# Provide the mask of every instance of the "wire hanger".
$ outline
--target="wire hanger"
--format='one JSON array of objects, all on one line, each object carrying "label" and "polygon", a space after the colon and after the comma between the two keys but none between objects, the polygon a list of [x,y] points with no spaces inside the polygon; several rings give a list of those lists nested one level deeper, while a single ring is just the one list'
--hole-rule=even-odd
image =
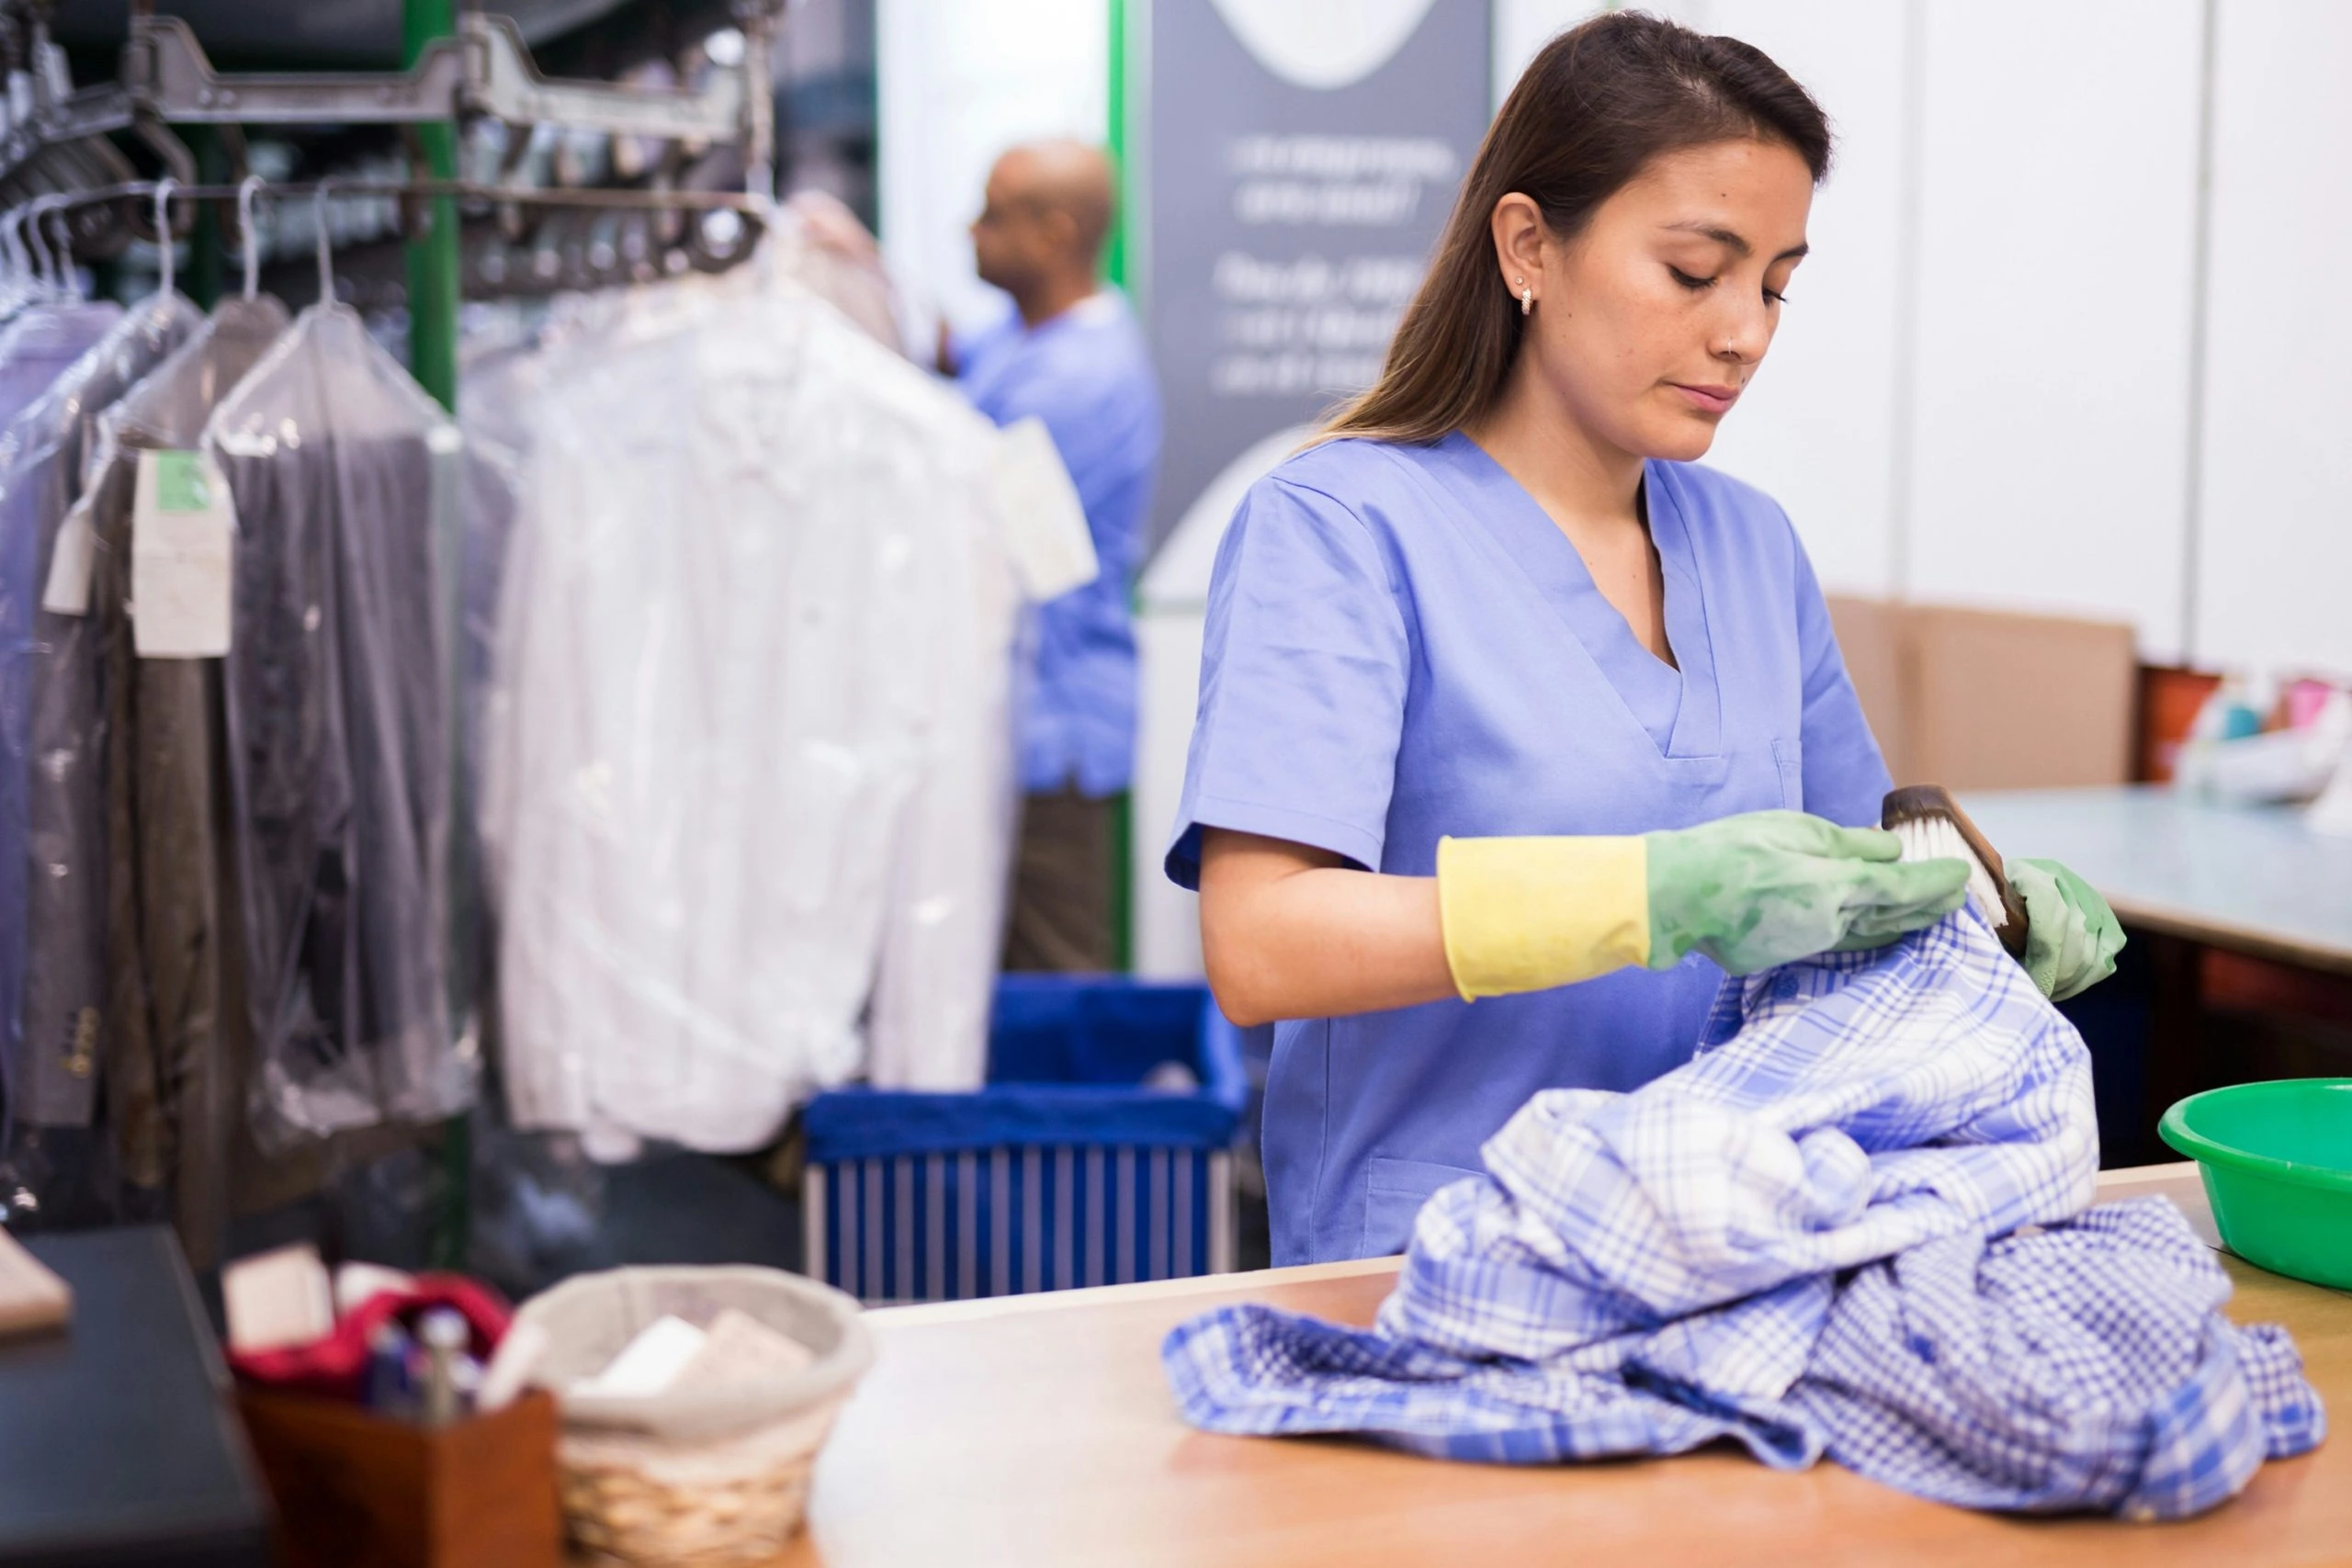
[{"label": "wire hanger", "polygon": [[0,252],[5,254],[13,281],[22,283],[29,278],[33,266],[33,258],[21,232],[22,216],[20,211],[0,217]]},{"label": "wire hanger", "polygon": [[319,304],[323,306],[333,304],[335,299],[327,204],[334,181],[331,175],[317,182],[312,197],[316,245]]},{"label": "wire hanger", "polygon": [[74,223],[69,210],[74,204],[62,196],[52,197],[45,204],[42,220],[45,225],[54,225],[46,230],[51,243],[51,254],[57,270],[58,286],[67,298],[75,302],[85,302],[87,298],[74,259]]},{"label": "wire hanger", "polygon": [[46,220],[60,206],[60,198],[53,195],[35,197],[28,206],[26,231],[37,253],[36,277],[45,292],[55,298],[67,295],[65,273],[45,231]]},{"label": "wire hanger", "polygon": [[[171,200],[237,202],[239,214],[249,218],[256,196],[281,202],[301,194],[312,197],[322,301],[334,300],[334,235],[328,220],[330,197],[358,195],[387,197],[447,197],[464,202],[664,213],[724,213],[754,225],[753,233],[727,236],[708,231],[701,223],[687,223],[688,247],[704,254],[717,271],[758,255],[757,232],[772,226],[780,207],[773,197],[736,191],[663,188],[514,188],[434,178],[393,180],[339,175],[307,183],[272,183],[256,176],[237,186],[193,184],[174,177],[168,188],[159,191],[159,182],[139,180],[36,197],[0,212],[0,236],[14,225],[19,254],[32,269],[23,291],[27,297],[81,297],[65,287],[77,281],[72,271],[70,242],[62,257],[46,225],[53,218],[87,204],[142,197],[154,198],[162,214]],[[257,297],[258,238],[248,220],[245,254],[248,298]],[[669,252],[663,270],[696,265],[683,252]],[[6,278],[0,276],[0,309],[5,309]]]},{"label": "wire hanger", "polygon": [[38,292],[32,270],[32,257],[19,232],[20,215],[12,213],[0,216],[0,312],[13,314],[32,299]]},{"label": "wire hanger", "polygon": [[57,273],[57,287],[69,298],[77,302],[85,300],[80,279],[74,265],[73,223],[62,202],[54,202],[44,209],[43,223],[55,225],[48,231],[52,243],[51,253]]},{"label": "wire hanger", "polygon": [[259,262],[259,238],[254,223],[254,200],[265,183],[260,175],[249,175],[240,182],[237,192],[237,209],[239,218],[243,267],[242,298],[248,302],[256,299]]},{"label": "wire hanger", "polygon": [[31,230],[39,209],[29,201],[11,211],[11,225],[25,260],[27,269],[26,285],[30,295],[38,299],[46,292],[47,286],[40,239]]},{"label": "wire hanger", "polygon": [[169,299],[175,285],[175,246],[169,222],[169,206],[171,194],[176,187],[177,181],[167,175],[156,182],[153,195],[154,220],[159,258],[159,278],[156,293],[158,299]]}]

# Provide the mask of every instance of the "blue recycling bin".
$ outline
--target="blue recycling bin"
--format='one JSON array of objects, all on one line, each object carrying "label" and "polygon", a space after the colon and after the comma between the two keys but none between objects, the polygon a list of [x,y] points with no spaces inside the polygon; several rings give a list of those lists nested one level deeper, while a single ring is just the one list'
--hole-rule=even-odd
[{"label": "blue recycling bin", "polygon": [[1139,982],[1122,976],[1023,976],[1001,979],[991,1016],[988,1083],[975,1093],[926,1093],[850,1088],[818,1095],[804,1111],[808,1161],[803,1201],[808,1273],[870,1302],[968,1298],[1231,1271],[1235,1265],[1234,1145],[1249,1094],[1239,1036],[1201,985]]}]

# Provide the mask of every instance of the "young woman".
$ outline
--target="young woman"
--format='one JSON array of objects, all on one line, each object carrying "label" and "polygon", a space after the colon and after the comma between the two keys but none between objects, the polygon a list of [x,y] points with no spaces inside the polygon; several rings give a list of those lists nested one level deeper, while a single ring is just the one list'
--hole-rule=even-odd
[{"label": "young woman", "polygon": [[[1904,864],[1874,824],[1890,779],[1855,698],[1808,561],[1780,507],[1740,482],[1695,466],[1763,358],[1779,323],[1831,140],[1819,107],[1762,52],[1638,15],[1609,15],[1561,36],[1532,63],[1491,129],[1378,384],[1250,492],[1221,546],[1211,598],[1199,713],[1169,874],[1199,891],[1209,980],[1236,1021],[1279,1021],[1262,1134],[1277,1264],[1398,1251],[1423,1198],[1476,1167],[1478,1145],[1535,1091],[1552,1086],[1630,1089],[1687,1059],[1722,976],[1896,937],[1959,907],[1964,873],[1957,861]],[[2027,964],[2048,993],[2068,995],[2109,972],[2121,936],[2097,894],[2049,863],[2012,862],[2036,943]]]}]

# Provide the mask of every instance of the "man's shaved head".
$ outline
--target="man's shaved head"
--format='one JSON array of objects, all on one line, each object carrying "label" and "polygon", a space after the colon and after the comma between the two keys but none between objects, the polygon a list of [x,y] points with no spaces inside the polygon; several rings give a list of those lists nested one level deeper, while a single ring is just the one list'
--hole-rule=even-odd
[{"label": "man's shaved head", "polygon": [[1069,216],[1075,230],[1074,237],[1090,264],[1098,256],[1114,221],[1114,183],[1111,162],[1101,150],[1073,140],[1058,139],[1029,143],[1011,150],[999,160],[995,172],[1005,179],[1011,197]]},{"label": "man's shaved head", "polygon": [[1071,140],[1048,140],[1020,145],[1001,155],[989,178],[984,209],[972,227],[977,268],[981,278],[1013,294],[1018,300],[1041,290],[1057,295],[1080,284],[1090,292],[1098,262],[1115,217],[1115,179],[1110,160],[1100,149]]}]

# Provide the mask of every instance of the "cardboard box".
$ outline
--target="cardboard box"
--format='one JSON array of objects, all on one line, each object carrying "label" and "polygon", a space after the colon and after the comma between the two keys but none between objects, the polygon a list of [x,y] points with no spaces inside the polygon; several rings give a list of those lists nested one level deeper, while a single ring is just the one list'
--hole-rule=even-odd
[{"label": "cardboard box", "polygon": [[2120,785],[2132,780],[2138,677],[2134,633],[2126,624],[1848,598],[1831,598],[1830,613],[1858,694],[1897,784],[1937,783],[1956,790]]},{"label": "cardboard box", "polygon": [[1907,727],[1911,704],[1905,696],[1905,632],[1908,615],[1905,606],[1879,600],[1831,597],[1827,602],[1841,653],[1866,717],[1897,784],[1917,782],[1907,770],[1910,749]]}]

